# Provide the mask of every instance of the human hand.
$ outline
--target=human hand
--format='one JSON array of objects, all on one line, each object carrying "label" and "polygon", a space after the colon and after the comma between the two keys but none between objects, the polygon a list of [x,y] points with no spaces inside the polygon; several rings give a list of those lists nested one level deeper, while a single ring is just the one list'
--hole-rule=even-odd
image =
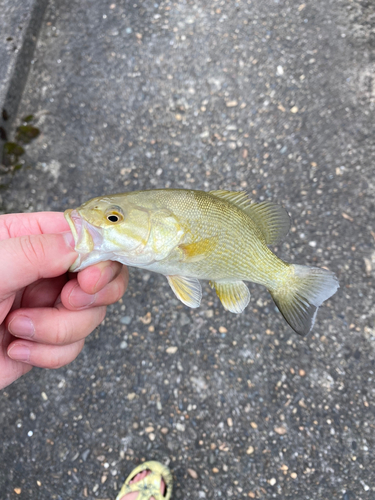
[{"label": "human hand", "polygon": [[85,337],[95,329],[105,317],[106,306],[119,300],[126,290],[128,279],[128,269],[117,262],[101,262],[75,274],[66,272],[77,257],[72,235],[62,213],[54,212],[0,215],[0,389],[8,385],[27,372],[34,366],[49,368],[58,368],[73,361],[83,348]]}]

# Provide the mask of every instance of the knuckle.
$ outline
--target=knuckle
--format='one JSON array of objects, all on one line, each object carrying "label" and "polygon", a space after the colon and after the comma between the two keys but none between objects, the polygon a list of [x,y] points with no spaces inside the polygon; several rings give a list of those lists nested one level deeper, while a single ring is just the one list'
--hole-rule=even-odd
[{"label": "knuckle", "polygon": [[56,325],[54,335],[54,343],[58,345],[63,345],[67,344],[70,336],[70,331],[68,323],[64,321],[61,321],[56,323]]},{"label": "knuckle", "polygon": [[46,256],[46,252],[43,244],[40,238],[36,238],[29,235],[20,237],[20,243],[21,249],[25,257],[30,264],[37,267],[44,262]]}]

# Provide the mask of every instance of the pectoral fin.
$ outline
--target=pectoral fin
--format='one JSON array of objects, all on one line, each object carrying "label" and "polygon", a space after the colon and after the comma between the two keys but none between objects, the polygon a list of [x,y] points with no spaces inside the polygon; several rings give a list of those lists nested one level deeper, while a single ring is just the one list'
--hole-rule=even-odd
[{"label": "pectoral fin", "polygon": [[217,237],[211,237],[193,243],[185,244],[181,244],[177,247],[183,252],[183,257],[184,261],[189,262],[197,262],[202,260],[209,256],[212,251],[216,248],[217,244]]},{"label": "pectoral fin", "polygon": [[248,304],[250,300],[250,293],[247,286],[241,281],[230,283],[224,283],[212,282],[211,284],[215,289],[218,296],[224,308],[229,311],[233,313],[241,313],[245,309]]},{"label": "pectoral fin", "polygon": [[200,283],[198,279],[194,278],[189,278],[181,276],[167,276],[168,281],[173,291],[179,300],[189,307],[194,308],[199,307],[201,301],[202,295],[202,291]]}]

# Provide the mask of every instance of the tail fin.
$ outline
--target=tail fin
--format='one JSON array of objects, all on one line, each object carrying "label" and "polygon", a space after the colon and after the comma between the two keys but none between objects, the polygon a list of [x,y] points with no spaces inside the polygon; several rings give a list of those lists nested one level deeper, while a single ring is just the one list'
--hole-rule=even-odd
[{"label": "tail fin", "polygon": [[293,329],[299,334],[303,336],[307,335],[313,328],[318,308],[321,304],[335,293],[339,287],[338,281],[335,275],[331,272],[320,268],[297,265],[291,265],[293,271],[290,277],[284,285],[270,292],[273,299],[285,319]]}]

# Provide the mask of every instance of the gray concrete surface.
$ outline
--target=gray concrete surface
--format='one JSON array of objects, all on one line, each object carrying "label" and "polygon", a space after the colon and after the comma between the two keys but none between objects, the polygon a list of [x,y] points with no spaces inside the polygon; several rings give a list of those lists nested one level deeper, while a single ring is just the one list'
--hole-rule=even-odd
[{"label": "gray concrete surface", "polygon": [[0,149],[1,149],[15,117],[26,81],[42,20],[48,0],[0,0]]},{"label": "gray concrete surface", "polygon": [[175,477],[175,499],[251,498],[305,500],[362,500],[375,498],[374,411],[375,286],[374,147],[375,65],[374,4],[357,0],[303,0],[182,1],[50,1],[49,5],[18,116],[41,113],[41,136],[28,147],[25,168],[1,180],[9,187],[2,190],[2,211],[62,210],[104,193],[147,188],[247,189],[257,200],[272,199],[285,205],[293,217],[293,229],[277,253],[290,261],[330,267],[340,277],[341,290],[321,308],[313,335],[302,340],[288,328],[265,290],[251,285],[252,302],[246,313],[238,316],[225,312],[206,284],[201,308],[192,311],[177,302],[163,277],[132,269],[129,289],[120,303],[110,307],[104,324],[87,341],[84,351],[74,363],[57,371],[34,370],[1,393],[0,491],[2,499],[112,499],[127,474],[141,459],[157,459],[169,464]]}]

